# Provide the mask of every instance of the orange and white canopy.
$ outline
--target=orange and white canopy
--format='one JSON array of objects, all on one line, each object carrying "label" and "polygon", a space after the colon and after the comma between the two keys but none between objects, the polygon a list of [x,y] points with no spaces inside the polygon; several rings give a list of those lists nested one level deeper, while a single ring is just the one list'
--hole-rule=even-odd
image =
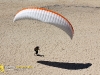
[{"label": "orange and white canopy", "polygon": [[60,14],[56,12],[49,10],[41,8],[26,8],[28,9],[24,9],[18,12],[15,16],[13,20],[13,22],[18,20],[25,19],[34,19],[44,22],[49,23],[63,30],[72,38],[74,33],[74,30],[70,22],[64,17]]}]

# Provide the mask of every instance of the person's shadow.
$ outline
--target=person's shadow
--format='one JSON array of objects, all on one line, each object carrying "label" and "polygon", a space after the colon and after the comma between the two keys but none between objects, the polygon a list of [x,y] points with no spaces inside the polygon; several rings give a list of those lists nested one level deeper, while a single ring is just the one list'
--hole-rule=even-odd
[{"label": "person's shadow", "polygon": [[59,62],[47,61],[37,61],[37,63],[43,64],[49,66],[60,68],[64,69],[73,70],[85,69],[91,66],[93,64],[89,63],[71,63]]},{"label": "person's shadow", "polygon": [[44,57],[44,55],[38,54],[36,56]]}]

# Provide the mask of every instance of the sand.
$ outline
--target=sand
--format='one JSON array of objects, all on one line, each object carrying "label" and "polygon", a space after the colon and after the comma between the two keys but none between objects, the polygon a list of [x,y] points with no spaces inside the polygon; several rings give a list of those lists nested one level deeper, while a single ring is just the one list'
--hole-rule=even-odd
[{"label": "sand", "polygon": [[[0,64],[2,64],[5,66],[14,66],[12,67],[21,66],[32,66],[32,68],[22,69],[18,69],[12,68],[14,69],[9,69],[5,68],[5,73],[0,72],[0,75],[99,75],[100,73],[100,46],[100,25],[99,27],[100,21],[100,1],[98,0],[80,0],[82,1],[76,0],[49,0],[51,1],[45,0],[25,0],[3,0],[1,1],[0,2],[0,50]],[[43,7],[57,12],[61,14],[67,18],[71,23],[75,31],[75,32],[74,36],[72,40],[70,38],[65,32],[58,28],[52,25],[35,20],[23,20],[13,23],[13,19],[16,13],[20,10],[24,8],[28,8],[29,7]],[[44,57],[38,56],[34,56],[34,47],[35,47],[39,45],[40,49],[39,54],[44,55]]]}]

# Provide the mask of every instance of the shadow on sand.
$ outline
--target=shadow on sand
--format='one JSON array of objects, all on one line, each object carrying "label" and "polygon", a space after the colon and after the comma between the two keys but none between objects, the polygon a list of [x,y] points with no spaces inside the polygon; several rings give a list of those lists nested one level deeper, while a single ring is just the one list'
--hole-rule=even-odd
[{"label": "shadow on sand", "polygon": [[85,69],[91,66],[93,64],[89,63],[84,63],[86,64],[82,63],[70,63],[58,62],[46,61],[38,61],[36,62],[42,64],[55,67],[64,69],[73,70]]},{"label": "shadow on sand", "polygon": [[43,55],[38,54],[35,56],[44,57],[44,55]]}]

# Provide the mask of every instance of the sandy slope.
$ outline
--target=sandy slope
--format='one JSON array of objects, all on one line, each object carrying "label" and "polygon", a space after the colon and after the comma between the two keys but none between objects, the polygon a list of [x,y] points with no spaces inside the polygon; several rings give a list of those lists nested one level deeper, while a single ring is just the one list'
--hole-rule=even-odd
[{"label": "sandy slope", "polygon": [[[81,1],[75,0],[67,0],[69,1],[63,0],[56,0],[51,1],[45,0],[41,2],[41,0],[37,2],[37,1],[30,0],[24,1],[26,0],[8,0],[2,0],[4,1],[0,1],[0,28],[0,63],[7,65],[15,66],[20,65],[30,65],[34,67],[32,69],[20,70],[8,70],[7,69],[5,73],[0,73],[0,74],[5,75],[67,75],[99,75],[100,71],[99,63],[100,59],[100,33],[100,25],[99,27],[100,21],[100,17],[99,19],[100,13],[99,0],[85,0]],[[24,20],[13,23],[12,21],[14,17],[14,16],[20,9],[30,7],[37,7],[35,6],[47,8],[58,12],[65,16],[72,24],[74,28],[75,32],[74,36],[72,40],[69,37],[66,33],[59,29],[51,25],[34,20]],[[56,63],[56,62],[60,63],[60,65],[63,65],[59,62],[67,63],[65,64],[78,63],[90,63],[93,65],[86,69],[74,70],[65,69],[61,68],[53,67]],[[38,57],[34,56],[34,52],[33,50],[36,45],[40,46],[40,51],[39,53],[44,55],[46,57]],[[52,66],[48,66],[48,65],[49,64],[45,63],[47,61],[52,61],[50,62]],[[38,63],[36,62],[39,61]],[[47,65],[43,65],[46,64],[47,64]],[[59,65],[57,66],[60,67]]]}]

